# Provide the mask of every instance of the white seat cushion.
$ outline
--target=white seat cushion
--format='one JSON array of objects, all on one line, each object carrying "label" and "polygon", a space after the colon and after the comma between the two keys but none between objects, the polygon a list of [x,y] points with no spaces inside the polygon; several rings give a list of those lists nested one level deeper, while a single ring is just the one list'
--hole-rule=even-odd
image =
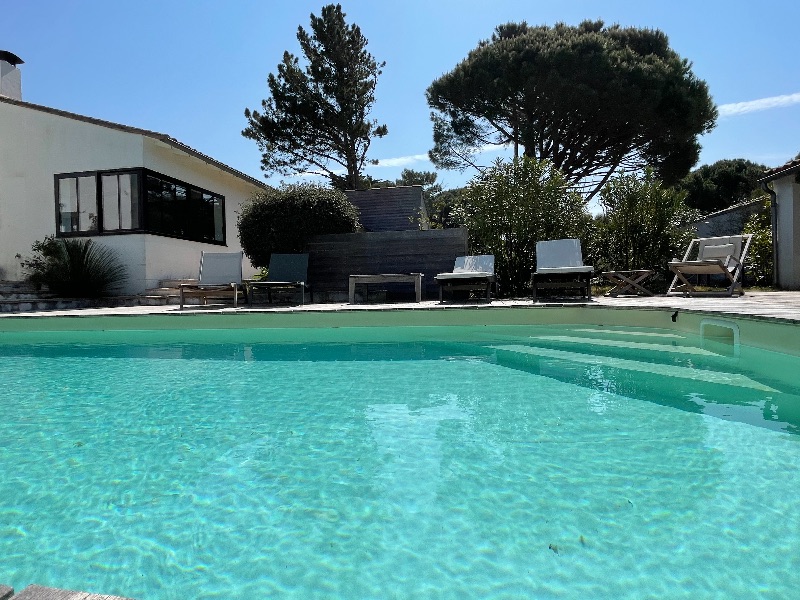
[{"label": "white seat cushion", "polygon": [[435,279],[457,279],[480,278],[489,278],[494,275],[491,273],[475,271],[457,271],[459,272],[445,273],[441,273],[436,275]]},{"label": "white seat cushion", "polygon": [[537,269],[536,274],[556,274],[563,273],[561,274],[580,273],[588,273],[593,271],[593,266],[567,266],[565,267],[546,267]]},{"label": "white seat cushion", "polygon": [[698,259],[703,260],[721,258],[725,258],[735,253],[735,246],[732,244],[710,245],[703,246],[701,253],[703,255]]}]

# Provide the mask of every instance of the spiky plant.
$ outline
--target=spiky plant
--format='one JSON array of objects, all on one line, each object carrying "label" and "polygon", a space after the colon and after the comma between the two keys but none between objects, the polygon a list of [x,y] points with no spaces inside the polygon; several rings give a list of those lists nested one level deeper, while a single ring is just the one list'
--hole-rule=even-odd
[{"label": "spiky plant", "polygon": [[95,243],[89,239],[57,239],[49,235],[42,241],[35,242],[32,247],[35,256],[22,262],[22,267],[26,272],[29,280],[39,288],[44,284],[54,293],[63,297],[82,297],[93,298],[107,296],[120,287],[127,278],[125,267],[119,262],[116,252],[109,248]]}]

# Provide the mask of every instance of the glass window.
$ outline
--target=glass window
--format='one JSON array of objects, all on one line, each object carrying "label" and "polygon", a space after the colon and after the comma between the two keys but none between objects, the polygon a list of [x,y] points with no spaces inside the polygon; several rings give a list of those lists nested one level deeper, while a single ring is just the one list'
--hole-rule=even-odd
[{"label": "glass window", "polygon": [[138,174],[132,173],[127,173],[118,175],[119,181],[120,205],[120,229],[138,229],[140,226],[139,213],[139,179]]},{"label": "glass window", "polygon": [[155,174],[149,174],[146,178],[146,194],[147,201],[145,230],[196,241],[205,241],[215,243],[224,243],[224,198],[220,196],[177,181],[172,181]]},{"label": "glass window", "polygon": [[143,169],[127,172],[104,172],[73,175],[57,175],[57,230],[59,234],[94,233],[115,233],[123,231],[136,231],[170,236],[191,240],[225,244],[224,197]]},{"label": "glass window", "polygon": [[117,175],[104,175],[101,180],[102,194],[103,220],[103,227],[104,231],[120,230],[120,212],[119,181]]},{"label": "glass window", "polygon": [[101,189],[103,213],[103,231],[108,232],[112,231],[133,230],[139,229],[139,214],[138,173],[115,173],[101,175]]},{"label": "glass window", "polygon": [[96,232],[98,228],[97,191],[96,175],[86,175],[65,177],[58,180],[58,233],[66,233]]},{"label": "glass window", "polygon": [[97,180],[94,174],[89,176],[83,176],[78,178],[78,195],[79,217],[79,231],[84,232],[93,232],[98,230],[97,191]]},{"label": "glass window", "polygon": [[224,212],[224,206],[221,198],[215,196],[214,201],[214,223],[215,231],[214,240],[220,242],[224,242],[225,238],[224,225],[225,227]]},{"label": "glass window", "polygon": [[59,192],[58,206],[59,210],[59,232],[64,233],[78,232],[78,203],[77,182],[77,178],[65,178],[59,180],[58,192]]}]

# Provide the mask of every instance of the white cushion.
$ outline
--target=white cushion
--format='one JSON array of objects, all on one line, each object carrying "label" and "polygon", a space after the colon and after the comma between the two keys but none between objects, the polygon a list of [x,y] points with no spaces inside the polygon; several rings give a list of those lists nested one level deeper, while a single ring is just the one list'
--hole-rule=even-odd
[{"label": "white cushion", "polygon": [[481,271],[457,271],[459,272],[447,273],[443,273],[436,275],[435,279],[457,279],[480,278],[492,278],[494,274]]},{"label": "white cushion", "polygon": [[582,256],[580,241],[577,239],[560,239],[558,240],[537,241],[536,246],[536,251],[537,271],[542,271],[542,269],[572,267],[583,267]]},{"label": "white cushion", "polygon": [[546,267],[537,269],[536,274],[557,274],[562,273],[566,274],[575,273],[589,273],[593,271],[593,266],[568,266],[566,267]]},{"label": "white cushion", "polygon": [[463,256],[457,257],[454,266],[453,272],[481,273],[490,274],[494,273],[494,255],[473,255],[471,256]]},{"label": "white cushion", "polygon": [[701,252],[703,256],[699,257],[702,260],[721,258],[725,258],[734,254],[735,248],[735,244],[729,243],[731,244],[709,245],[704,246]]}]

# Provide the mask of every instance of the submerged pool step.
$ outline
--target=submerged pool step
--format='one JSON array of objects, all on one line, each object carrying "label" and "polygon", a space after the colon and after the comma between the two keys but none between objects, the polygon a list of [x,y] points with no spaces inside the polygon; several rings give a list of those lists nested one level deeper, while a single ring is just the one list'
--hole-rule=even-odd
[{"label": "submerged pool step", "polygon": [[502,363],[504,352],[511,358],[536,360],[541,358],[559,360],[586,365],[593,365],[621,370],[645,373],[667,377],[744,388],[766,392],[777,393],[777,390],[741,374],[700,369],[668,364],[646,362],[607,356],[601,356],[548,348],[519,345],[501,345],[492,347],[497,353],[498,361]]}]

